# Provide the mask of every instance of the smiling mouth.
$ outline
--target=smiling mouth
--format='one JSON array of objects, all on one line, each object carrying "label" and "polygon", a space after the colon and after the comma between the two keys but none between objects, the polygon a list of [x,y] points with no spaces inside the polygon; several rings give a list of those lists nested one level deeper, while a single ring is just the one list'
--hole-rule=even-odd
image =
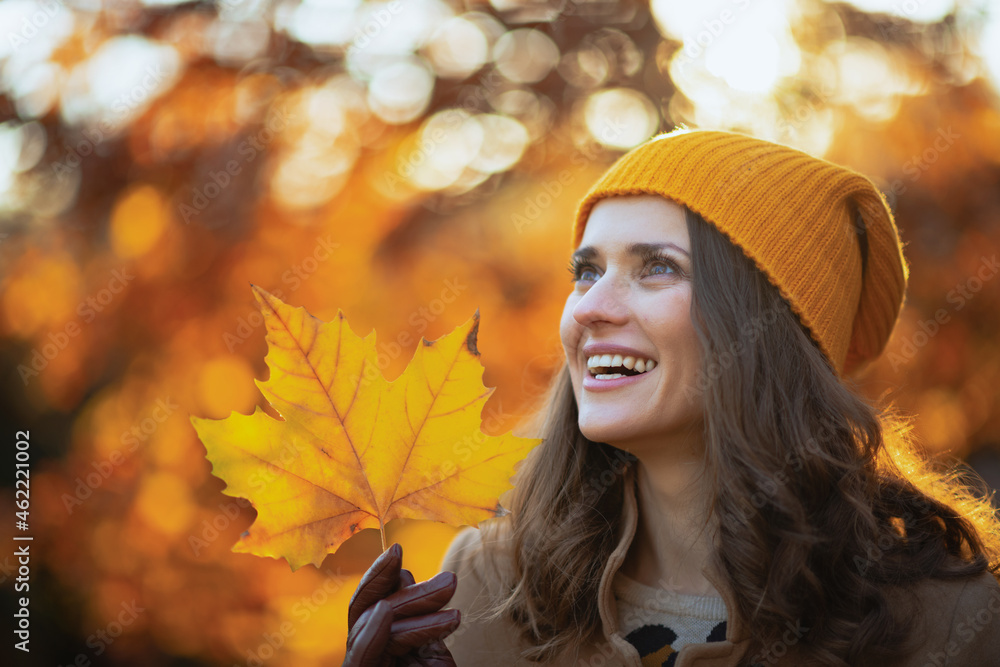
[{"label": "smiling mouth", "polygon": [[639,375],[654,369],[656,365],[655,360],[648,360],[631,356],[613,355],[594,355],[587,360],[588,373],[597,380],[611,380],[623,377]]}]

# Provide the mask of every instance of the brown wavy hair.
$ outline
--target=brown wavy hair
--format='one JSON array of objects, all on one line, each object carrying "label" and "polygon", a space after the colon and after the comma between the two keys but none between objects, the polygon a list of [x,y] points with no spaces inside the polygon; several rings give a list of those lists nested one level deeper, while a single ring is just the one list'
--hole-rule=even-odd
[{"label": "brown wavy hair", "polygon": [[[728,613],[742,618],[752,634],[748,655],[758,660],[780,639],[788,621],[809,629],[799,644],[800,659],[811,664],[844,666],[909,649],[907,605],[890,605],[887,594],[919,579],[969,577],[989,570],[1000,579],[1000,523],[988,500],[967,487],[957,472],[943,470],[919,455],[906,418],[863,397],[853,381],[838,378],[825,356],[765,274],[717,229],[687,210],[693,274],[692,317],[702,349],[702,365],[697,388],[704,400],[704,463],[711,496],[709,519],[717,524],[714,563],[738,603]],[[632,456],[609,445],[588,440],[579,430],[577,408],[566,363],[556,372],[540,407],[524,431],[544,439],[519,470],[506,517],[483,524],[484,542],[495,542],[503,531],[505,592],[491,614],[515,622],[522,630],[524,660],[550,661],[602,634],[597,602],[600,577],[618,540],[626,467],[635,464]]]}]

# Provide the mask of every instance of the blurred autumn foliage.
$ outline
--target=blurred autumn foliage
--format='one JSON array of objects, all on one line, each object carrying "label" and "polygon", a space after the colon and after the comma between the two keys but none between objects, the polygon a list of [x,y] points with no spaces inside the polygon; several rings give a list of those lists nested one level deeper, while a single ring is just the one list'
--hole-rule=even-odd
[{"label": "blurred autumn foliage", "polygon": [[[379,366],[390,380],[402,371],[421,337],[438,338],[479,310],[484,385],[498,387],[483,411],[484,430],[495,435],[514,428],[561,359],[557,322],[569,287],[564,269],[575,202],[603,168],[624,150],[677,125],[733,129],[780,141],[853,167],[873,177],[893,203],[912,270],[906,305],[886,354],[862,376],[864,389],[910,413],[930,454],[971,460],[985,477],[996,475],[1000,436],[1000,290],[996,278],[1000,208],[1000,15],[985,2],[764,0],[613,2],[602,0],[395,0],[386,3],[238,0],[217,2],[7,0],[0,5],[0,358],[5,469],[13,472],[15,432],[30,431],[31,653],[14,664],[231,665],[340,665],[346,633],[346,606],[361,573],[380,550],[378,532],[365,530],[322,564],[292,573],[287,563],[229,551],[255,515],[248,502],[223,496],[187,415],[218,419],[266,405],[252,380],[266,378],[264,329],[249,288],[251,282],[327,321],[342,308],[359,335],[378,330]],[[404,520],[387,527],[418,581],[435,573],[454,528]],[[13,474],[4,472],[0,506],[3,651],[11,649],[10,616],[17,609]]]}]

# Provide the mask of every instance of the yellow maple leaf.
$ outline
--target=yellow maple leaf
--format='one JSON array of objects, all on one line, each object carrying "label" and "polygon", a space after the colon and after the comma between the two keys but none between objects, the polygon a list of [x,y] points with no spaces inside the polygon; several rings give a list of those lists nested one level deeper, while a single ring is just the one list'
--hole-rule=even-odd
[{"label": "yellow maple leaf", "polygon": [[498,514],[498,496],[510,488],[514,467],[540,440],[510,435],[490,436],[480,430],[480,412],[494,389],[484,388],[476,341],[480,314],[434,342],[422,338],[410,363],[398,379],[388,383],[378,367],[374,330],[363,339],[353,333],[340,309],[335,320],[324,323],[300,307],[291,307],[259,287],[253,286],[267,329],[269,379],[255,384],[283,419],[275,419],[258,408],[250,415],[235,413],[221,420],[190,417],[213,466],[213,474],[227,482],[226,495],[249,498],[258,511],[257,519],[234,547],[234,551],[286,559],[294,570],[309,562],[317,566],[352,535],[366,528],[379,528],[385,548],[384,524],[396,518],[430,519],[454,525],[474,525]]}]

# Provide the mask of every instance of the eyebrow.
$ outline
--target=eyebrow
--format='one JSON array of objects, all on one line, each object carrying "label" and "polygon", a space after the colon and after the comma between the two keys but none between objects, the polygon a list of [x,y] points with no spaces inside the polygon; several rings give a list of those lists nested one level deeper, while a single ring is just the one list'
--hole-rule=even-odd
[{"label": "eyebrow", "polygon": [[[671,248],[681,253],[689,258],[689,253],[682,248],[673,243],[645,243],[637,242],[628,244],[625,249],[627,254],[636,256],[640,256],[649,252],[661,250],[667,248]],[[590,260],[596,257],[600,253],[594,246],[583,246],[574,252],[571,257],[575,260]]]}]

